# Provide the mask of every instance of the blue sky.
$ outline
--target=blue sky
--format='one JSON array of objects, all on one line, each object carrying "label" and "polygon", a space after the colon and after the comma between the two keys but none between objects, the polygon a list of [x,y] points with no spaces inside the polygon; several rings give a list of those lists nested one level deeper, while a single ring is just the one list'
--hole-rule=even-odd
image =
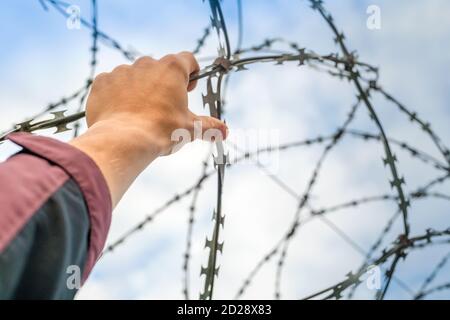
[{"label": "blue sky", "polygon": [[[357,50],[362,60],[381,67],[381,85],[432,124],[434,129],[445,141],[449,141],[449,111],[450,23],[446,14],[450,8],[450,2],[442,0],[420,1],[346,1],[325,1],[340,27],[347,35],[349,47]],[[88,29],[67,30],[65,19],[54,10],[44,11],[37,0],[10,1],[0,11],[0,41],[3,45],[0,55],[0,125],[4,129],[82,86],[89,72],[90,38]],[[271,65],[254,66],[247,72],[232,76],[229,89],[226,119],[232,129],[279,129],[281,143],[332,132],[343,120],[354,100],[354,90],[352,86],[306,68],[275,67]],[[78,298],[133,299],[181,298],[182,263],[189,198],[163,213],[152,225],[129,240],[126,245],[101,260],[80,294]],[[228,219],[222,236],[226,243],[217,290],[217,298],[232,298],[240,284],[256,262],[282,234],[294,214],[295,202],[275,186],[251,164],[232,168],[227,175],[224,204]],[[196,40],[208,23],[208,5],[199,1],[99,0],[99,28],[127,47],[158,57],[171,52],[194,49]],[[299,298],[343,279],[348,271],[356,269],[363,258],[319,221],[304,226],[292,246],[282,284],[283,298]],[[200,173],[200,163],[209,147],[201,143],[195,143],[174,156],[156,160],[135,183],[114,213],[110,242],[176,193],[185,189]],[[243,0],[244,14],[244,47],[257,44],[267,38],[282,36],[318,53],[326,54],[337,51],[328,28],[305,1],[282,0],[274,1]],[[390,192],[388,184],[389,173],[381,164],[382,148],[377,143],[364,144],[349,138],[331,156],[324,168],[324,177],[314,191],[313,204],[318,207],[334,204],[360,196]],[[389,204],[375,204],[356,210],[350,210],[330,215],[330,219],[367,250],[395,209]],[[196,297],[203,283],[198,276],[201,264],[206,262],[204,239],[211,229],[210,217],[214,206],[214,180],[207,182],[199,199],[198,223],[194,230],[191,270],[192,296]],[[390,137],[409,142],[435,156],[440,157],[428,139],[391,105],[375,95],[374,102]],[[296,190],[303,190],[315,162],[320,153],[320,148],[294,150],[280,155],[278,176]],[[399,266],[398,277],[417,289],[423,279],[446,252],[445,246],[414,254]],[[437,228],[448,227],[448,203],[436,200],[414,203],[412,217],[413,233],[421,234],[428,226]],[[409,191],[433,178],[438,173],[396,150]],[[245,298],[273,298],[274,263],[261,271]],[[118,64],[127,62],[118,52],[100,45],[98,72],[111,70]],[[223,5],[232,44],[236,43],[237,27],[236,2],[224,0]],[[376,3],[381,9],[382,29],[374,31],[366,28],[366,7]],[[205,85],[201,83],[190,97],[190,108],[199,113],[205,113],[200,100]],[[354,127],[375,133],[364,109],[359,109]],[[211,37],[198,58],[215,55],[215,38]],[[406,292],[394,283],[387,298],[409,298]],[[80,6],[83,17],[90,18],[89,1],[72,1]],[[2,159],[14,150],[11,145],[3,144],[0,153]],[[448,266],[436,280],[436,284],[447,281]],[[359,298],[370,298],[374,293],[364,289],[357,293]],[[399,222],[385,244],[393,240],[401,226]],[[448,194],[450,190],[448,182],[436,189]],[[443,292],[435,298],[448,298],[448,292]],[[54,137],[68,141],[69,134]],[[76,110],[77,104],[69,104],[69,110]],[[246,228],[253,225],[250,237]]]}]

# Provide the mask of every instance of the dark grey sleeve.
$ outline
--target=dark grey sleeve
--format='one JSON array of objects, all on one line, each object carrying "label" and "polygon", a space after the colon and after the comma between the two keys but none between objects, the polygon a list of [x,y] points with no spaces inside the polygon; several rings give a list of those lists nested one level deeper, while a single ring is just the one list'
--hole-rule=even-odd
[{"label": "dark grey sleeve", "polygon": [[90,227],[88,210],[81,191],[75,180],[69,179],[58,189],[32,217],[25,225],[13,240],[0,254],[0,299],[72,299],[76,293],[80,283],[86,261]]}]

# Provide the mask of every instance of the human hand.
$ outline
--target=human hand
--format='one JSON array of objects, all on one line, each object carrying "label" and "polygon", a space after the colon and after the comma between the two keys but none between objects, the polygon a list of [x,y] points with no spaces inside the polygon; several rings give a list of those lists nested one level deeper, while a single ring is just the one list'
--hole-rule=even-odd
[{"label": "human hand", "polygon": [[[226,139],[227,127],[222,121],[211,117],[194,115],[187,107],[188,101],[187,93],[195,88],[196,82],[189,82],[189,77],[200,69],[192,53],[184,52],[174,55],[168,55],[159,60],[146,57],[138,59],[134,64],[117,66],[112,72],[99,74],[94,81],[87,101],[86,116],[88,130],[69,143],[90,156],[102,171],[110,190],[114,208],[136,177],[156,158],[178,150],[178,141],[172,141],[172,134],[180,129],[188,130],[192,138],[197,138],[198,121],[201,121],[202,137],[212,138],[210,134],[203,135],[206,130],[218,129],[222,137]],[[216,133],[213,137],[218,138]]]},{"label": "human hand", "polygon": [[110,73],[103,73],[98,75],[93,83],[91,92],[87,101],[86,116],[88,127],[101,122],[104,128],[108,123],[111,128],[110,135],[130,135],[130,138],[141,140],[143,148],[150,147],[157,150],[162,156],[170,153],[176,141],[171,140],[172,133],[178,129],[187,129],[194,138],[194,123],[201,120],[203,132],[210,129],[218,129],[225,139],[227,129],[225,124],[219,120],[211,117],[194,115],[188,108],[188,98],[187,93],[195,88],[196,81],[189,82],[189,77],[199,71],[199,66],[193,55],[188,52],[183,52],[173,55],[168,55],[159,60],[148,57],[139,58],[133,65],[121,65],[117,67]]}]

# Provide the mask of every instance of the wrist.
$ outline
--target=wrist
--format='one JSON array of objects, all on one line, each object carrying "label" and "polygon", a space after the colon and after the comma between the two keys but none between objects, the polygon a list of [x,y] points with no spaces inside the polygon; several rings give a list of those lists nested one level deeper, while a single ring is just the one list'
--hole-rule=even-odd
[{"label": "wrist", "polygon": [[144,125],[140,125],[135,119],[128,121],[124,119],[109,119],[99,121],[90,126],[84,135],[95,136],[104,147],[110,147],[113,149],[119,148],[120,151],[138,155],[144,159],[149,159],[150,161],[163,154],[167,146],[166,140],[162,137],[158,136],[156,133],[160,132],[156,127],[148,123]]},{"label": "wrist", "polygon": [[104,176],[108,184],[113,202],[113,207],[117,204],[125,192],[138,175],[156,158],[162,154],[164,150],[159,140],[144,130],[136,126],[130,126],[123,122],[114,120],[103,120],[95,123],[83,134],[68,143],[90,156],[100,169]]}]

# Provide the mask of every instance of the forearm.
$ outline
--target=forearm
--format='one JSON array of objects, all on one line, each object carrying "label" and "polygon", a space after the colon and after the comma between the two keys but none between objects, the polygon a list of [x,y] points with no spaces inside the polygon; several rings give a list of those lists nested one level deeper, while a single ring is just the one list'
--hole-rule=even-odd
[{"label": "forearm", "polygon": [[153,137],[148,133],[134,127],[128,127],[123,122],[108,120],[98,122],[93,125],[83,134],[69,142],[73,146],[82,151],[93,159],[100,169],[108,185],[111,195],[113,208],[115,207],[137,176],[156,158],[161,154],[161,146],[157,137]]}]

